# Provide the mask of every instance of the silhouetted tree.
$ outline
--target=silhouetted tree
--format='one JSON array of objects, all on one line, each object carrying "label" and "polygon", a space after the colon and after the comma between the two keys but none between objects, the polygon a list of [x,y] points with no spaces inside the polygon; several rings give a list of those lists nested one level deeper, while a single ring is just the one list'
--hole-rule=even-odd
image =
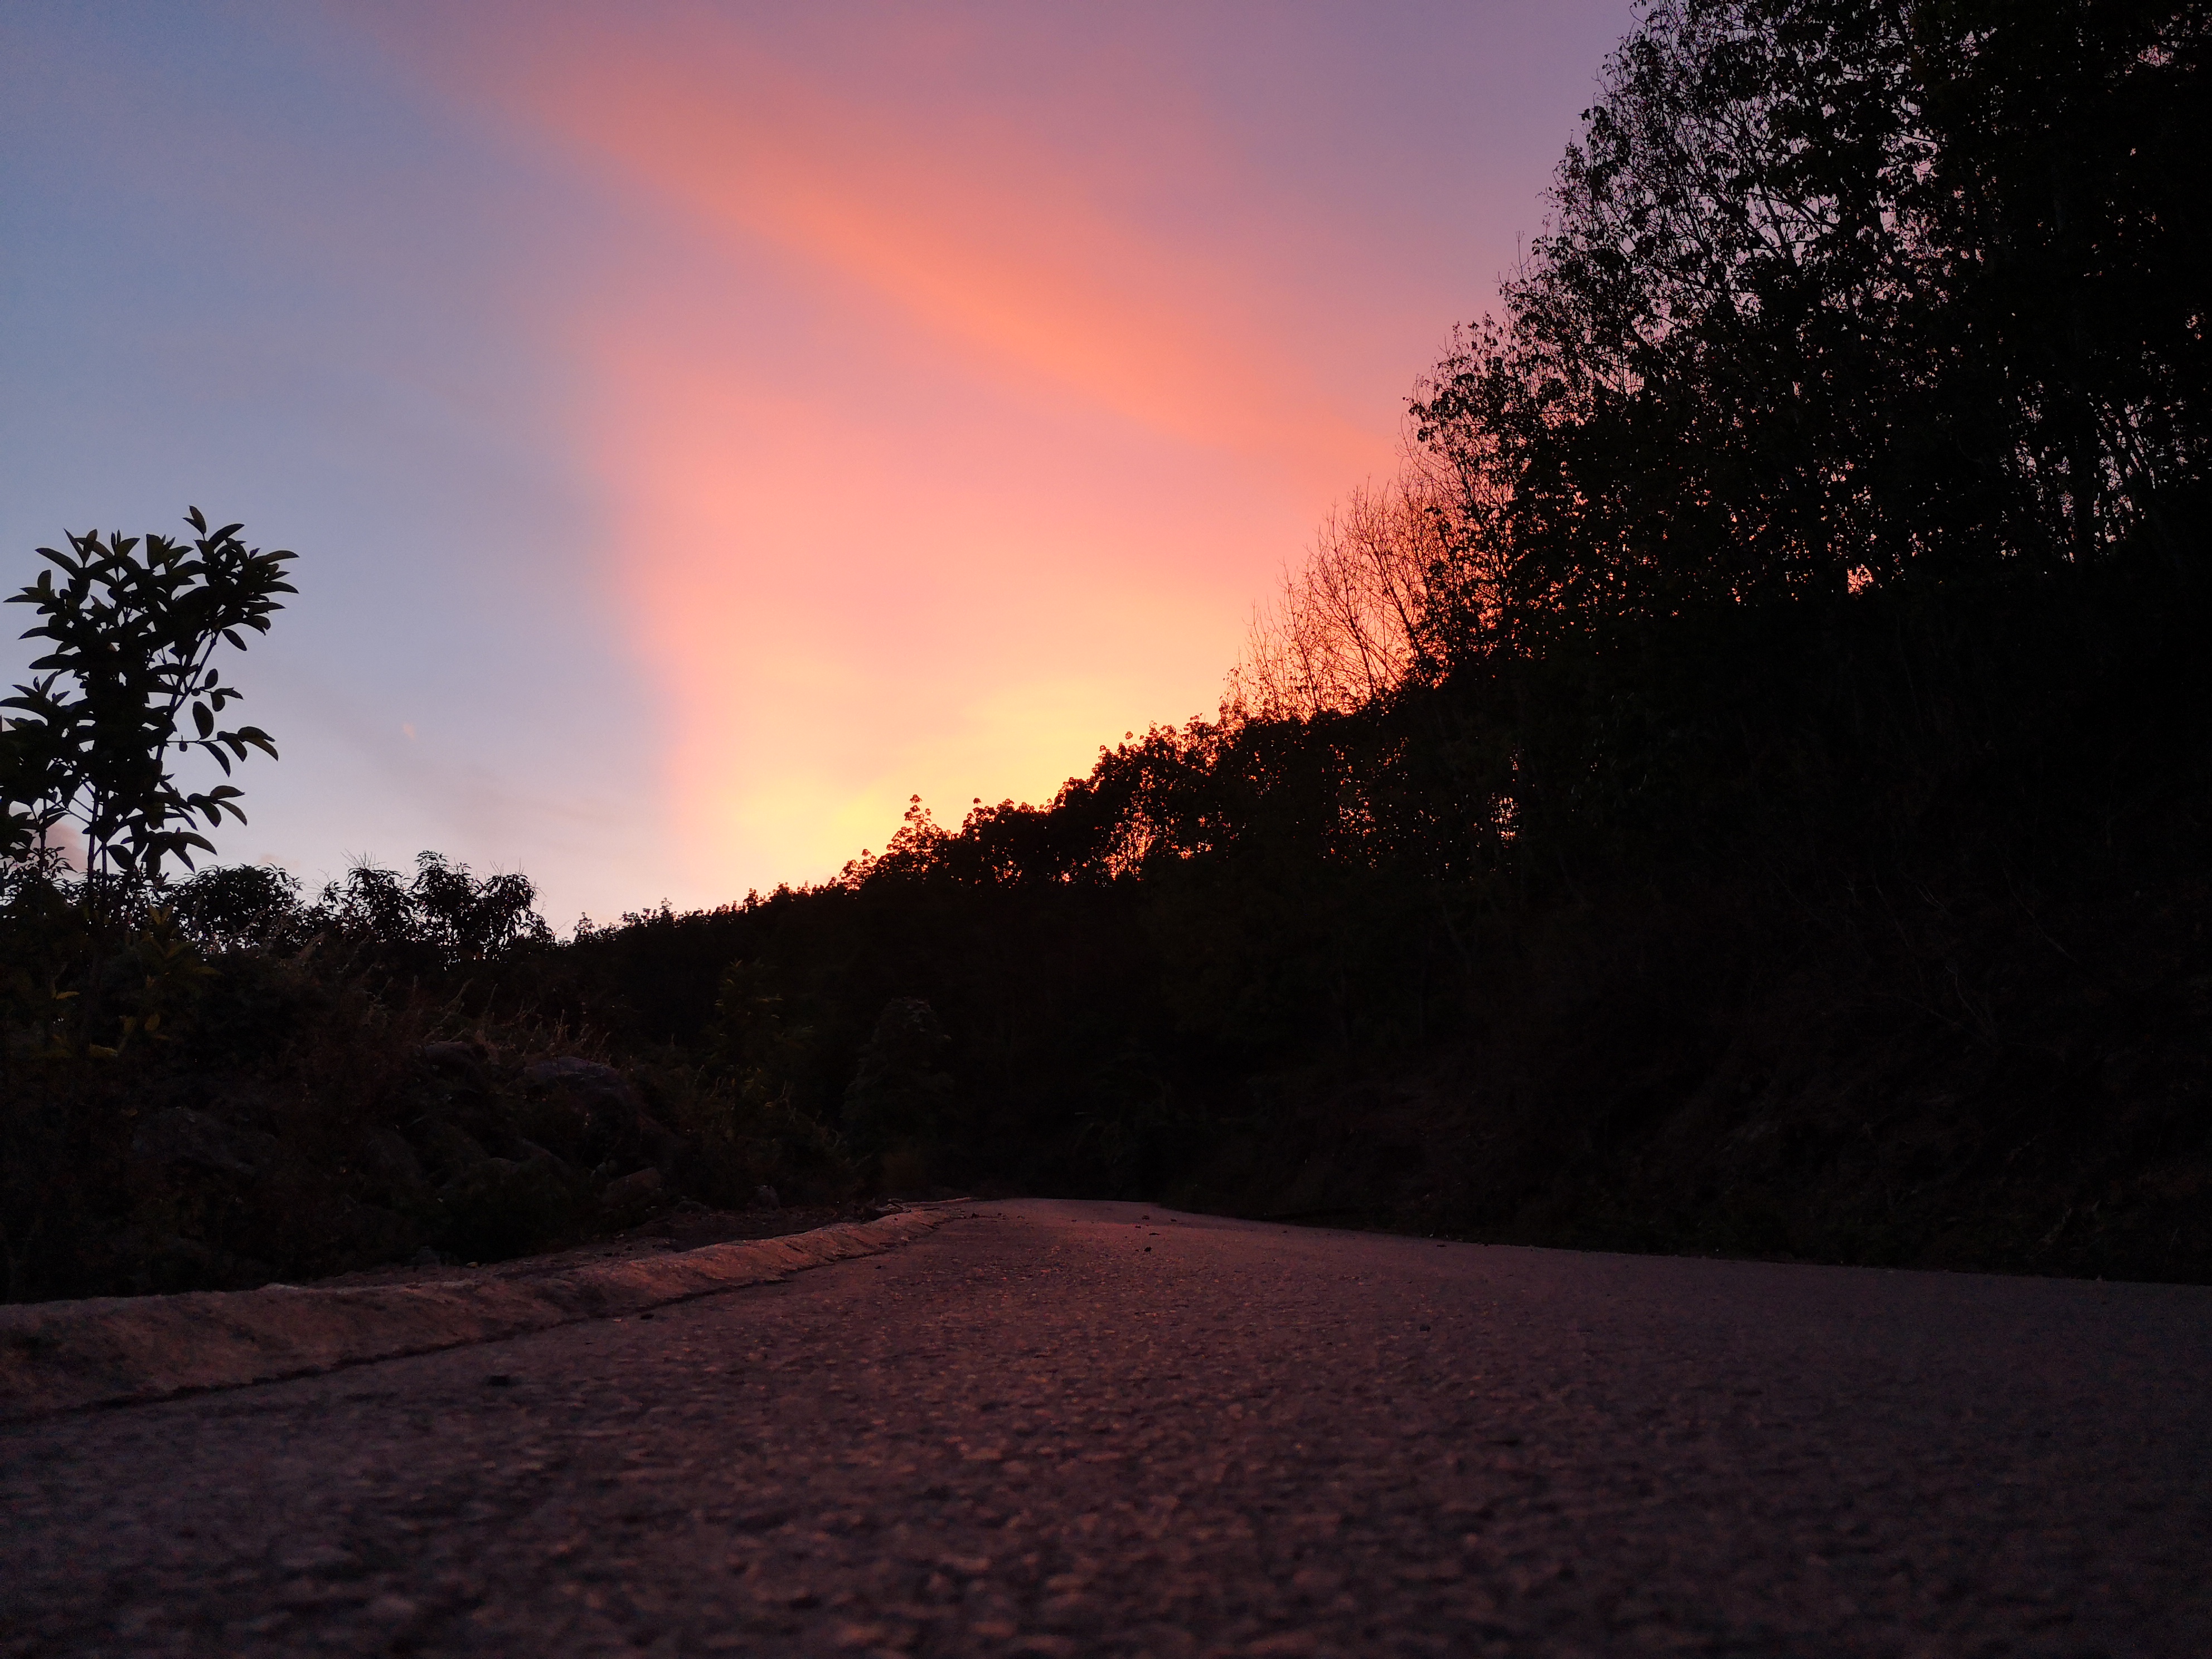
[{"label": "silhouetted tree", "polygon": [[[6,787],[10,838],[46,848],[55,827],[74,818],[86,838],[88,883],[118,874],[158,883],[166,859],[191,866],[192,852],[214,850],[193,823],[219,827],[226,812],[243,822],[234,785],[188,793],[170,775],[170,756],[200,750],[226,773],[252,748],[276,757],[274,744],[258,726],[218,729],[222,710],[242,696],[211,664],[218,645],[245,648],[240,629],[265,632],[280,605],[275,595],[295,592],[282,577],[291,552],[247,549],[234,524],[211,530],[196,507],[185,516],[198,537],[187,544],[155,534],[142,538],[70,534],[69,552],[38,549],[52,567],[8,601],[33,606],[40,620],[24,637],[47,640],[52,648],[31,665],[40,676],[0,703],[21,713],[9,723],[0,776]],[[178,735],[188,710],[194,733]]]}]

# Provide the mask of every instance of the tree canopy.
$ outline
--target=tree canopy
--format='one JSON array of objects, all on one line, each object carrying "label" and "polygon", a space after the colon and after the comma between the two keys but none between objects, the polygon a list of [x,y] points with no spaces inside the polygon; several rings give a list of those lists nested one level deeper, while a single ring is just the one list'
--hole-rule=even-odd
[{"label": "tree canopy", "polygon": [[2204,7],[2081,0],[2022,8],[1984,0],[1869,4],[1833,0],[1678,0],[1651,5],[1607,66],[1601,97],[1556,176],[1551,224],[1504,293],[1504,314],[1474,325],[1432,372],[1413,406],[1419,443],[1456,481],[1449,511],[1457,548],[1490,603],[1428,617],[1435,653],[1525,642],[1528,630],[1734,603],[2094,560],[2140,538],[2173,555],[2207,482],[2206,203],[2212,198]]}]

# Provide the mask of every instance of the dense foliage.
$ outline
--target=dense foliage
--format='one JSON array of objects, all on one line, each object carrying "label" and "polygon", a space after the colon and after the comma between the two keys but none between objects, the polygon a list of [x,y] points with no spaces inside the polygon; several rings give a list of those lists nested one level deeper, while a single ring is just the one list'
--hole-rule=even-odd
[{"label": "dense foliage", "polygon": [[109,888],[96,908],[78,884],[20,866],[0,890],[0,958],[12,976],[0,1010],[0,1236],[9,1298],[233,1286],[348,1271],[395,1261],[495,1258],[629,1227],[678,1206],[744,1208],[767,1183],[799,1200],[842,1200],[854,1182],[836,1138],[791,1113],[754,1109],[680,1055],[627,1053],[613,1066],[597,1033],[535,1012],[526,994],[554,951],[526,878],[486,876],[426,853],[412,876],[364,866],[305,901],[282,871],[219,866],[164,890]]}]

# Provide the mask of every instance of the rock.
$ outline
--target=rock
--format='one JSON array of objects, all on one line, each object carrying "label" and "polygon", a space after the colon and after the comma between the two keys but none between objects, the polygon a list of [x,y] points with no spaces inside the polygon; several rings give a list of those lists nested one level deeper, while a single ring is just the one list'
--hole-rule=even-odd
[{"label": "rock", "polygon": [[405,1206],[418,1206],[429,1194],[429,1184],[414,1149],[394,1129],[378,1126],[362,1135],[356,1157],[360,1167],[388,1196]]},{"label": "rock", "polygon": [[434,1169],[447,1182],[486,1160],[488,1154],[483,1146],[459,1127],[441,1120],[433,1120],[422,1131],[423,1146]]},{"label": "rock", "polygon": [[654,1165],[672,1182],[676,1177],[686,1146],[683,1138],[648,1115],[641,1112],[638,1117],[635,1146],[636,1154],[642,1161]]},{"label": "rock", "polygon": [[418,1268],[433,1268],[445,1265],[445,1258],[433,1247],[425,1244],[418,1249],[410,1260],[410,1266]]},{"label": "rock", "polygon": [[532,1062],[523,1070],[525,1085],[533,1089],[562,1089],[585,1095],[603,1094],[635,1101],[635,1091],[627,1077],[617,1067],[577,1056],[563,1056]]},{"label": "rock", "polygon": [[540,1155],[519,1161],[489,1156],[457,1171],[440,1189],[447,1244],[467,1259],[495,1258],[516,1254],[568,1230],[579,1218],[588,1193],[565,1177],[557,1162]]},{"label": "rock", "polygon": [[424,1043],[418,1051],[421,1058],[435,1068],[476,1072],[489,1061],[489,1051],[483,1043],[473,1040],[446,1040]]},{"label": "rock", "polygon": [[252,1176],[269,1163],[276,1147],[276,1138],[260,1132],[236,1127],[212,1116],[185,1108],[173,1108],[154,1114],[141,1126],[131,1141],[131,1156],[134,1161],[165,1164],[183,1164],[222,1173]]},{"label": "rock", "polygon": [[486,1146],[501,1144],[512,1111],[512,1100],[503,1094],[490,1065],[489,1052],[475,1042],[428,1043],[416,1051],[418,1074],[398,1110],[402,1120],[438,1118],[454,1123]]},{"label": "rock", "polygon": [[440,1197],[447,1205],[465,1206],[504,1187],[518,1175],[521,1166],[512,1160],[486,1155],[461,1165],[439,1188]]},{"label": "rock", "polygon": [[627,1078],[614,1067],[572,1055],[533,1062],[521,1074],[528,1102],[523,1121],[526,1132],[578,1164],[592,1167],[611,1159],[635,1161],[644,1115],[637,1093]]},{"label": "rock", "polygon": [[774,1211],[780,1209],[780,1199],[773,1186],[763,1184],[757,1188],[752,1200],[752,1207],[759,1210]]},{"label": "rock", "polygon": [[444,1080],[471,1092],[488,1092],[491,1082],[489,1066],[489,1052],[482,1044],[472,1042],[451,1041],[423,1044],[417,1054],[425,1066]]},{"label": "rock", "polygon": [[641,1213],[656,1206],[665,1194],[665,1183],[659,1170],[648,1167],[611,1182],[603,1195],[603,1205],[611,1212],[623,1213]]},{"label": "rock", "polygon": [[302,1218],[293,1228],[290,1242],[295,1249],[305,1247],[314,1258],[341,1272],[390,1262],[406,1253],[420,1237],[417,1228],[395,1212],[340,1194],[325,1199],[309,1217]]},{"label": "rock", "polygon": [[542,1162],[550,1165],[565,1184],[581,1185],[588,1179],[574,1165],[544,1146],[527,1139],[517,1138],[514,1148],[521,1163]]}]

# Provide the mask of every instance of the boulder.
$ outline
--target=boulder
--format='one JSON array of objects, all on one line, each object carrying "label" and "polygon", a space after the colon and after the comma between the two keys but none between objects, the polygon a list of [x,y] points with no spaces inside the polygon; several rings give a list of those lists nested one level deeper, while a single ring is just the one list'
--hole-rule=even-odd
[{"label": "boulder", "polygon": [[[522,1122],[525,1133],[574,1162],[590,1168],[611,1161],[639,1162],[638,1144],[643,1110],[636,1091],[627,1078],[614,1067],[572,1055],[532,1062],[521,1073],[526,1100]],[[647,1153],[643,1161],[659,1161]]]},{"label": "boulder", "polygon": [[420,1207],[431,1195],[431,1187],[414,1149],[395,1130],[378,1126],[363,1133],[356,1156],[362,1170],[384,1194],[403,1207]]},{"label": "boulder", "polygon": [[344,1272],[403,1258],[418,1240],[418,1231],[408,1219],[389,1209],[340,1196],[326,1200],[311,1226],[300,1229],[293,1240],[295,1246],[312,1241],[317,1247],[313,1252],[329,1268]]},{"label": "boulder", "polygon": [[422,1045],[416,1055],[439,1096],[450,1103],[469,1104],[488,1098],[495,1089],[488,1050],[474,1042],[440,1042]]},{"label": "boulder", "polygon": [[277,1145],[274,1137],[260,1132],[238,1127],[204,1113],[180,1107],[156,1112],[141,1125],[132,1139],[130,1155],[134,1161],[167,1165],[181,1164],[220,1173],[254,1176],[271,1160]]},{"label": "boulder", "polygon": [[603,1206],[612,1215],[641,1215],[660,1206],[666,1195],[666,1187],[658,1169],[648,1167],[610,1182],[602,1197]]},{"label": "boulder", "polygon": [[489,1087],[489,1051],[481,1043],[471,1041],[442,1041],[423,1044],[417,1054],[425,1066],[442,1077],[481,1089]]},{"label": "boulder", "polygon": [[501,1095],[485,1048],[470,1041],[427,1043],[417,1050],[418,1075],[404,1110],[404,1116],[433,1116],[457,1123],[480,1141],[495,1144],[501,1140],[508,1108]]},{"label": "boulder", "polygon": [[431,1166],[446,1182],[487,1159],[488,1154],[483,1145],[460,1127],[445,1121],[433,1119],[422,1130],[422,1146]]},{"label": "boulder", "polygon": [[541,1154],[520,1160],[487,1157],[455,1172],[439,1190],[447,1248],[468,1258],[495,1258],[517,1254],[569,1231],[580,1218],[585,1195],[557,1162]]},{"label": "boulder", "polygon": [[672,1185],[678,1178],[685,1146],[683,1138],[647,1114],[640,1113],[634,1152],[639,1161],[655,1166]]}]

